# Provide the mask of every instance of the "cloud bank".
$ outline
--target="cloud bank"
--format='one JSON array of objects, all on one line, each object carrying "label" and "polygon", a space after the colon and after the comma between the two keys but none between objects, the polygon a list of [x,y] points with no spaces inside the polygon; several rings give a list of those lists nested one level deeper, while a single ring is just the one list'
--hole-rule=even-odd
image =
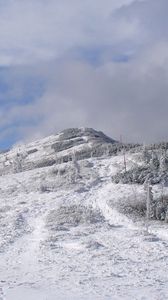
[{"label": "cloud bank", "polygon": [[24,0],[0,1],[0,38],[2,42],[0,46],[0,140],[2,146],[13,143],[21,139],[32,139],[56,132],[67,127],[82,126],[98,128],[117,140],[122,133],[126,141],[133,141],[150,142],[168,139],[167,124],[168,96],[168,27],[166,13],[168,6],[167,0],[137,0],[105,1],[97,0],[87,1],[78,0],[66,1],[52,0],[47,2],[43,0],[30,1]]}]

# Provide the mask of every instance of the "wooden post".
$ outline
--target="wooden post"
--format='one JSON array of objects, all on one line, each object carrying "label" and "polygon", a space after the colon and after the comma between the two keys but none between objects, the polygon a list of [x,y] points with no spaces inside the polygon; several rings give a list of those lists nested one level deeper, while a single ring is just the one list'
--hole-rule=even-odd
[{"label": "wooden post", "polygon": [[124,146],[124,164],[125,174],[127,170],[126,160],[125,149],[125,148]]},{"label": "wooden post", "polygon": [[147,191],[146,206],[146,230],[148,234],[149,226],[150,213],[151,205],[151,200],[152,188],[148,182],[147,187]]},{"label": "wooden post", "polygon": [[[123,152],[124,164],[124,168],[126,174],[127,168],[126,159],[125,146],[123,146]],[[122,135],[120,135],[120,141],[122,145]]]}]

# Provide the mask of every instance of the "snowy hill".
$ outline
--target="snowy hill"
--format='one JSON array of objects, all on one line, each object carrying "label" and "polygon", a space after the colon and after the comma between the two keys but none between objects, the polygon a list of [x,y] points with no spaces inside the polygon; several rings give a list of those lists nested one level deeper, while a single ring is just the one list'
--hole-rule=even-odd
[{"label": "snowy hill", "polygon": [[[149,233],[145,233],[146,192],[144,188],[144,167],[147,176],[153,185],[153,196],[158,209],[164,195],[164,203],[168,193],[166,181],[167,166],[165,146],[151,146],[145,149],[138,145],[123,145],[92,129],[82,128],[66,130],[60,133],[35,142],[24,145],[17,145],[8,152],[0,154],[0,191],[1,195],[0,208],[0,300],[37,299],[41,300],[69,299],[73,300],[122,299],[168,299],[168,281],[167,268],[168,264],[167,251],[168,244],[167,223],[159,220],[151,219],[149,225]],[[157,175],[161,177],[158,181],[154,181]],[[124,154],[126,159],[126,172],[124,162]]]},{"label": "snowy hill", "polygon": [[88,158],[92,156],[102,156],[106,149],[111,146],[117,143],[117,142],[108,137],[101,132],[96,131],[90,128],[72,128],[62,131],[61,133],[54,135],[48,137],[28,144],[22,144],[14,146],[12,150],[0,154],[0,174],[5,175],[3,174],[15,173],[23,171],[30,170],[47,166],[51,166],[55,164],[71,161],[73,158],[74,152],[77,159],[81,159]]}]

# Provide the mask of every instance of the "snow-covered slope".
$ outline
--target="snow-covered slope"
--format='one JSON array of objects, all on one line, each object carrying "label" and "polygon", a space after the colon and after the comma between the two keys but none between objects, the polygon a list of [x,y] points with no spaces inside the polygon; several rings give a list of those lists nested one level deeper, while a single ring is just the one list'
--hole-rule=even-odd
[{"label": "snow-covered slope", "polygon": [[[70,148],[52,153],[51,146],[60,143],[60,135],[47,138],[27,145],[17,146],[7,153],[7,162],[19,153],[30,152],[24,160],[29,159],[32,168],[28,169],[22,167],[23,162],[19,157],[20,165],[17,170],[11,167],[7,169],[5,163],[2,168],[3,174],[0,178],[0,190],[1,194],[0,209],[0,300],[34,300],[52,300],[113,299],[160,299],[168,299],[168,276],[167,272],[168,260],[167,252],[168,244],[167,224],[156,221],[151,221],[149,227],[149,233],[145,234],[145,218],[136,211],[137,203],[142,203],[146,196],[143,185],[115,183],[111,181],[115,174],[124,170],[123,153],[110,157],[106,151],[102,152],[103,156],[76,158],[77,149],[86,145],[91,149],[108,144],[113,145],[113,141],[101,134],[97,137],[86,134],[86,129],[79,129],[80,137],[73,136],[67,136],[72,130],[66,131],[67,142],[80,138],[83,131],[82,142],[73,144]],[[50,165],[37,167],[36,161],[44,161],[46,156],[59,155],[64,156],[64,150],[71,160]],[[142,166],[141,153],[127,153],[127,171],[137,164]],[[155,185],[153,191],[156,196],[163,192],[161,185]],[[5,157],[4,153],[0,158]]]},{"label": "snow-covered slope", "polygon": [[19,172],[52,165],[64,162],[70,161],[75,153],[77,159],[81,159],[93,156],[101,156],[106,149],[116,143],[115,141],[105,135],[101,132],[96,131],[90,128],[72,128],[62,131],[61,133],[27,144],[22,144],[16,145],[9,151],[0,154],[0,174],[5,175],[3,174],[15,173]]}]

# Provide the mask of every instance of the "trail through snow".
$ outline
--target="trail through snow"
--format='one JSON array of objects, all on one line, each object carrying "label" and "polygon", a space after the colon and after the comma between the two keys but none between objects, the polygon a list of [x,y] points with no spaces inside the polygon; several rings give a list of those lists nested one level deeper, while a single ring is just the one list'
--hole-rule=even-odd
[{"label": "trail through snow", "polygon": [[[53,191],[42,193],[38,191],[30,192],[22,189],[22,193],[8,193],[15,181],[19,185],[18,180],[23,186],[32,176],[37,177],[37,170],[9,176],[0,179],[0,186],[2,190],[2,197],[0,214],[1,226],[4,226],[1,233],[0,262],[0,300],[18,300],[23,299],[28,300],[49,300],[64,299],[81,300],[89,299],[96,300],[100,299],[107,300],[129,299],[143,300],[148,299],[157,300],[168,299],[168,275],[167,271],[168,261],[168,243],[167,226],[156,222],[151,222],[150,229],[150,234],[146,235],[144,231],[144,222],[140,220],[133,220],[117,211],[115,204],[121,198],[133,195],[131,187],[126,185],[118,185],[111,183],[111,175],[120,164],[121,159],[91,159],[93,177],[84,181],[82,186],[77,182],[69,188],[64,188]],[[138,193],[142,192],[140,187]]]}]

